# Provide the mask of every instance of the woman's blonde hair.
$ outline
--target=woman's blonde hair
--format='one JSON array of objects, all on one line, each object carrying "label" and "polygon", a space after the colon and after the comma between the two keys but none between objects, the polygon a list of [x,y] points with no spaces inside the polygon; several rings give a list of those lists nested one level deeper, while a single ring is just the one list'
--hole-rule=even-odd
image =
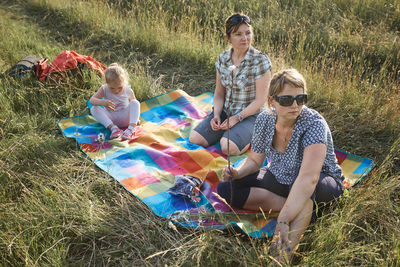
[{"label": "woman's blonde hair", "polygon": [[297,70],[292,68],[293,69],[288,69],[282,70],[274,74],[271,80],[269,90],[269,96],[272,97],[277,95],[283,91],[283,88],[285,84],[289,84],[297,88],[302,88],[304,94],[307,93],[307,89],[306,82],[304,78]]},{"label": "woman's blonde hair", "polygon": [[111,63],[113,64],[109,65],[105,72],[105,79],[107,83],[108,83],[112,82],[116,80],[119,80],[124,83],[122,84],[127,84],[129,80],[129,77],[126,71],[117,63]]}]

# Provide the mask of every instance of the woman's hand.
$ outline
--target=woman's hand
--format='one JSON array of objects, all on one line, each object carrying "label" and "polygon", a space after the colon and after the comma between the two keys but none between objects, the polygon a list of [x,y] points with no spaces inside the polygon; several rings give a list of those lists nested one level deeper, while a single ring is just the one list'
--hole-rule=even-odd
[{"label": "woman's hand", "polygon": [[289,238],[289,229],[290,231],[289,223],[284,221],[279,221],[279,218],[278,220],[273,239],[273,246],[278,256],[278,261],[280,262],[284,262],[289,258],[291,254],[291,250]]},{"label": "woman's hand", "polygon": [[238,178],[238,173],[237,169],[231,166],[226,166],[223,171],[222,176],[222,177],[224,181],[233,180]]},{"label": "woman's hand", "polygon": [[[239,121],[237,116],[231,116],[229,119],[229,128],[231,128],[236,125]],[[228,128],[228,120],[226,120],[220,125],[220,129],[223,130],[227,130]]]},{"label": "woman's hand", "polygon": [[211,128],[215,131],[220,130],[220,126],[221,122],[220,121],[220,117],[218,116],[219,117],[215,117],[212,119],[210,121]]},{"label": "woman's hand", "polygon": [[111,100],[103,100],[104,102],[103,101],[103,106],[109,110],[114,111],[115,109],[115,105],[113,101]]}]

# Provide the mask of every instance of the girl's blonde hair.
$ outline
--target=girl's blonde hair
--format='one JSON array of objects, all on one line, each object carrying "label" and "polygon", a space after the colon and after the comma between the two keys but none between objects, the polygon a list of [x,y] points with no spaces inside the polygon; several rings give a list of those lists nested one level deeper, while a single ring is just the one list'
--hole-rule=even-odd
[{"label": "girl's blonde hair", "polygon": [[[296,69],[292,68],[293,69],[288,69],[282,70],[274,74],[271,80],[269,90],[269,96],[272,97],[277,95],[283,91],[283,88],[285,84],[289,84],[297,88],[301,88],[303,89],[303,93],[306,94],[307,93],[307,89],[306,82],[303,76]],[[267,104],[270,106],[270,103]]]},{"label": "girl's blonde hair", "polygon": [[113,64],[109,65],[105,72],[105,79],[107,84],[116,80],[119,80],[124,83],[122,84],[127,84],[129,80],[129,77],[126,71],[117,63],[111,63]]}]

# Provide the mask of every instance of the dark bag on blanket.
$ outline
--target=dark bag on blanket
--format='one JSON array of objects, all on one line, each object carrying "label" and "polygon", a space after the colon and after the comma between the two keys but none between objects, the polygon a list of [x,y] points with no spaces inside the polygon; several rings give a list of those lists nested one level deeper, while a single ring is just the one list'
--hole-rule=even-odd
[{"label": "dark bag on blanket", "polygon": [[14,66],[12,67],[10,71],[10,75],[16,78],[20,78],[19,79],[29,74],[34,74],[36,65],[39,60],[39,59],[32,55],[28,55],[30,56],[27,56],[20,61]]},{"label": "dark bag on blanket", "polygon": [[196,202],[200,201],[200,188],[203,182],[199,178],[188,175],[177,175],[175,177],[174,184],[170,189],[169,187],[168,192],[173,195],[178,197],[182,197],[190,200]]}]

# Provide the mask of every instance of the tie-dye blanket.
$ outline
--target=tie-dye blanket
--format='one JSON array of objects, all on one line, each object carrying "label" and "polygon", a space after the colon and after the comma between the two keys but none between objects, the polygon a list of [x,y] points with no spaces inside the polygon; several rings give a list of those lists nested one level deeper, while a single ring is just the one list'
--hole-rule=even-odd
[{"label": "tie-dye blanket", "polygon": [[[196,126],[212,107],[213,94],[209,91],[193,98],[180,89],[147,100],[141,103],[141,121],[140,130],[135,138],[129,141],[109,140],[110,132],[101,125],[90,115],[85,115],[59,120],[59,126],[62,132],[66,137],[75,138],[83,152],[91,158],[97,166],[108,173],[130,192],[144,203],[157,215],[167,218],[176,224],[198,229],[224,229],[230,227],[238,228],[250,236],[255,237],[271,236],[274,231],[276,214],[271,214],[241,210],[233,210],[222,201],[216,193],[216,187],[220,179],[222,170],[227,163],[227,159],[220,150],[219,144],[206,149],[202,147],[189,143],[188,139],[191,129]],[[342,151],[336,150],[337,157],[346,177],[345,182],[346,187],[352,186],[363,178],[373,168],[373,162],[369,159],[353,155]],[[195,202],[169,194],[168,189],[174,185],[174,176],[184,174],[199,178],[204,181],[201,191],[201,197],[199,202]],[[231,162],[238,164],[246,155],[231,157]]]}]

